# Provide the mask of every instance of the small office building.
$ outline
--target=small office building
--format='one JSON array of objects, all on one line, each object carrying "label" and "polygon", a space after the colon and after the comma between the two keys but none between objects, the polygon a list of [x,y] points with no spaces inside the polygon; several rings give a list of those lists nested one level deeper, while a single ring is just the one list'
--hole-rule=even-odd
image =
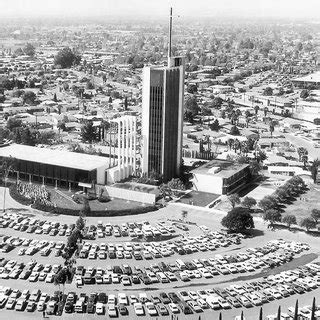
[{"label": "small office building", "polygon": [[193,177],[192,181],[194,186],[194,189],[198,191],[211,193],[218,194],[229,194],[237,190],[246,184],[248,180],[251,176],[250,168],[248,164],[234,164],[233,162],[225,160],[215,159],[197,168],[192,171]]}]

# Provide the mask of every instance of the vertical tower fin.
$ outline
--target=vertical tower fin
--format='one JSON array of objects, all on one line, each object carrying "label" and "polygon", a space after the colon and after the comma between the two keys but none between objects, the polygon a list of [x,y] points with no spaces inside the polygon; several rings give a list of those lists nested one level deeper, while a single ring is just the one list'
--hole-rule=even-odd
[{"label": "vertical tower fin", "polygon": [[169,26],[169,35],[168,52],[168,60],[170,60],[172,52],[171,53],[172,49],[172,6],[170,9]]}]

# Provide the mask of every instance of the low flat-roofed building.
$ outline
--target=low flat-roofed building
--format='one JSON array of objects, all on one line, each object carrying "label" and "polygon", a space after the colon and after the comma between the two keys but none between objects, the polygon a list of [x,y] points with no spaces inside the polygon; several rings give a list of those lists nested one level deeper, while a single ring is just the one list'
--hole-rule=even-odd
[{"label": "low flat-roofed building", "polygon": [[93,182],[99,184],[105,184],[106,176],[106,171],[110,166],[110,162],[109,158],[66,151],[48,149],[16,144],[0,147],[0,159],[11,157],[17,160],[16,169],[15,167],[16,178],[64,187],[72,187],[85,186],[90,187]]},{"label": "low flat-roofed building", "polygon": [[195,189],[199,191],[212,193],[219,194],[229,194],[233,192],[241,187],[246,184],[251,175],[250,168],[248,164],[235,164],[231,161],[215,159],[191,171],[193,175],[192,181]]},{"label": "low flat-roofed building", "polygon": [[282,147],[288,147],[290,146],[290,142],[285,138],[277,137],[263,137],[258,140],[258,143],[261,149],[265,148]]},{"label": "low flat-roofed building", "polygon": [[302,77],[296,78],[291,80],[294,85],[295,86],[301,88],[306,88],[310,85],[313,85],[315,89],[319,89],[320,87],[320,72],[318,71],[316,72]]}]

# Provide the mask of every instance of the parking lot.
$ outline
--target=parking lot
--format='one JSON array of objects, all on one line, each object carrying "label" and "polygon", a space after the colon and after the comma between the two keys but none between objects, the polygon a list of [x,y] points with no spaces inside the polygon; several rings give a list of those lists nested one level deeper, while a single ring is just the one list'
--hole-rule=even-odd
[{"label": "parking lot", "polygon": [[[87,226],[93,225],[97,228],[92,231],[94,239],[85,240],[80,251],[73,280],[65,285],[64,291],[66,300],[69,292],[74,292],[76,296],[67,306],[62,315],[63,320],[77,317],[96,318],[100,317],[96,312],[98,294],[95,299],[93,293],[106,293],[106,298],[103,307],[107,317],[114,312],[120,317],[133,319],[138,318],[130,297],[134,295],[143,302],[144,318],[151,318],[150,312],[168,319],[179,308],[179,319],[198,319],[199,315],[204,319],[211,319],[213,314],[221,312],[228,319],[240,314],[242,307],[247,319],[254,319],[262,303],[265,313],[275,313],[279,303],[284,307],[294,305],[296,297],[302,303],[311,304],[313,296],[319,296],[320,290],[317,270],[296,269],[306,264],[319,261],[317,257],[319,250],[316,239],[302,233],[294,234],[284,230],[275,232],[269,231],[261,220],[255,220],[256,228],[260,230],[253,238],[230,237],[220,232],[220,216],[195,209],[190,210],[186,219],[191,225],[181,221],[182,208],[175,205],[162,209],[157,212],[132,217],[104,218],[99,222],[93,218],[87,218]],[[59,235],[60,226],[66,225],[65,232],[71,224],[75,222],[75,217],[58,217],[32,212],[24,212],[29,219],[48,222],[55,228],[54,223],[59,221],[58,233],[52,236],[48,233],[35,233],[36,229],[31,233],[21,230],[21,219],[19,228],[12,225],[1,229],[4,239],[15,247],[9,252],[1,252],[0,257],[9,261],[13,259],[16,269],[10,267],[11,272],[23,266],[23,270],[16,278],[14,273],[11,279],[4,268],[0,268],[0,285],[22,291],[27,287],[30,291],[37,289],[48,293],[48,299],[52,299],[55,291],[63,290],[62,285],[56,286],[51,282],[49,274],[53,273],[52,267],[57,268],[64,260],[55,253],[66,240],[66,235]],[[19,314],[19,318],[34,318],[43,316],[40,311],[23,311],[7,310],[5,305],[1,311],[0,319]],[[168,239],[157,236],[129,236],[129,230],[136,228],[142,231],[148,230],[168,233]],[[75,309],[77,301],[84,302],[83,312],[87,312],[89,301],[95,301],[93,314],[68,312],[68,308]],[[20,275],[27,270],[27,263],[34,259],[34,266],[37,271],[32,270],[28,278],[19,280]],[[126,311],[119,303],[118,293],[124,293],[128,300],[127,311],[128,315],[120,315]],[[29,250],[31,242],[42,247],[31,255],[25,253],[19,255],[19,250],[24,249]],[[168,295],[171,303],[176,303],[177,307],[161,301],[161,291]],[[49,246],[53,246],[47,256],[39,253]],[[111,235],[106,235],[106,228],[110,224],[112,228]],[[101,221],[103,236],[97,236]],[[317,276],[311,275],[313,282],[308,278],[307,272],[313,272]],[[135,259],[134,251],[140,252],[141,258]],[[33,272],[38,273],[35,280],[29,278]],[[150,303],[146,304],[145,296],[138,297],[145,292]],[[121,234],[126,224],[128,235]],[[241,301],[238,297],[246,297],[249,302],[246,309],[247,300]],[[120,231],[120,236],[113,233],[118,226]],[[188,230],[176,226],[177,220],[179,225],[186,226]],[[89,259],[90,252],[95,252],[94,258]],[[105,252],[105,258],[99,257],[100,252]],[[80,259],[81,250],[87,252]],[[110,256],[110,252],[115,252],[115,257]],[[192,314],[183,314],[190,309]],[[274,239],[286,239],[278,242]],[[165,307],[169,315],[165,316]],[[112,294],[117,299],[114,303]],[[135,310],[139,313],[140,305]],[[111,298],[108,304],[108,294]],[[34,307],[38,307],[39,300]]]}]

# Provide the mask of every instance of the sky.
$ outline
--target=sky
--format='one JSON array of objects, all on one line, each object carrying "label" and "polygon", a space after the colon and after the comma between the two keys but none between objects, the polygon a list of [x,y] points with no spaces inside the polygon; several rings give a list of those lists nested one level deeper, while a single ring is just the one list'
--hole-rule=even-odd
[{"label": "sky", "polygon": [[169,7],[172,6],[175,14],[184,17],[189,17],[216,16],[221,17],[225,16],[240,17],[265,17],[302,18],[311,17],[320,19],[320,0],[0,0],[0,16],[16,17],[21,16],[27,17],[32,16],[102,16],[107,15],[129,17],[139,16],[156,17],[161,16],[165,17],[168,15]]}]

